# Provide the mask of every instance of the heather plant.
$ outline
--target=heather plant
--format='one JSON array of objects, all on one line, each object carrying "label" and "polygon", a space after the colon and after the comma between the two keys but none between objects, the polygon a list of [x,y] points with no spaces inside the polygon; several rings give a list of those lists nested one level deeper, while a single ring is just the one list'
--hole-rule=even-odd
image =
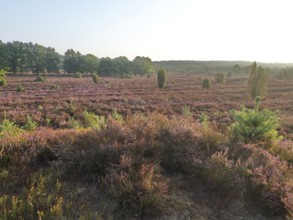
[{"label": "heather plant", "polygon": [[248,109],[243,107],[241,111],[234,111],[234,117],[235,123],[230,126],[230,130],[232,131],[234,138],[244,141],[244,143],[261,143],[259,142],[272,143],[283,138],[279,135],[277,130],[280,126],[279,119],[276,113],[270,111],[266,109],[262,110],[259,110],[260,99],[258,96],[255,100],[255,109]]},{"label": "heather plant", "polygon": [[226,75],[223,73],[218,73],[215,75],[215,79],[217,83],[224,83],[226,80]]},{"label": "heather plant", "polygon": [[158,87],[160,88],[164,88],[166,81],[166,74],[164,69],[160,69],[158,72],[157,76],[158,78]]},{"label": "heather plant", "polygon": [[29,131],[33,131],[38,127],[38,123],[32,120],[31,116],[29,115],[27,115],[27,118],[26,123],[23,127],[23,129]]},{"label": "heather plant", "polygon": [[283,160],[287,161],[289,163],[287,164],[293,165],[293,141],[287,140],[283,141],[281,141],[277,143],[273,143],[272,146],[268,149],[270,153],[271,153],[278,156]]},{"label": "heather plant", "polygon": [[162,209],[164,205],[165,201],[166,194],[168,190],[168,186],[167,182],[158,171],[160,169],[153,164],[142,164],[138,166],[134,164],[134,160],[130,157],[122,154],[119,164],[109,169],[107,174],[103,180],[109,194],[113,200],[118,202],[119,208],[129,215],[133,215],[142,217],[147,214],[154,214]]},{"label": "heather plant", "polygon": [[93,74],[92,77],[93,82],[96,84],[99,82],[99,76],[97,74]]},{"label": "heather plant", "polygon": [[210,80],[206,78],[206,79],[203,80],[202,84],[202,88],[206,89],[210,89],[212,84],[211,84]]}]

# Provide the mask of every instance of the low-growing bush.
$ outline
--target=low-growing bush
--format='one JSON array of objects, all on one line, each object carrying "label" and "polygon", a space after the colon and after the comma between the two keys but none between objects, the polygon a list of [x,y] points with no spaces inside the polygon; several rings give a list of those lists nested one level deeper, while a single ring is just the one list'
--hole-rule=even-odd
[{"label": "low-growing bush", "polygon": [[119,208],[123,210],[125,214],[133,216],[137,216],[142,217],[148,214],[154,215],[158,212],[160,212],[164,205],[166,198],[166,194],[168,190],[168,185],[166,179],[157,171],[160,169],[153,164],[143,164],[138,166],[134,164],[134,160],[130,157],[122,154],[119,164],[109,169],[107,174],[103,180],[109,194],[113,199],[113,200],[118,202]]},{"label": "low-growing bush", "polygon": [[21,85],[18,85],[16,89],[16,92],[20,93],[21,92],[25,92],[25,88]]},{"label": "low-growing bush", "polygon": [[6,84],[6,79],[4,77],[0,77],[0,86],[6,86],[7,82]]},{"label": "low-growing bush", "polygon": [[279,120],[277,114],[266,109],[262,110],[259,110],[259,98],[256,98],[255,103],[255,109],[248,109],[243,107],[241,111],[234,111],[234,117],[235,123],[230,126],[230,130],[232,131],[233,138],[244,141],[244,143],[261,143],[261,142],[270,144],[278,140],[283,139],[278,134],[277,128],[278,130],[280,126]]},{"label": "low-growing bush", "polygon": [[105,127],[106,123],[105,117],[103,116],[99,116],[94,114],[94,113],[86,111],[84,111],[83,115],[84,117],[85,127],[95,128],[96,129],[100,129],[104,127]]},{"label": "low-growing bush", "polygon": [[46,82],[47,81],[47,77],[43,76],[37,76],[35,80],[33,81],[38,82]]},{"label": "low-growing bush", "polygon": [[83,75],[80,73],[75,73],[74,76],[74,78],[82,78]]},{"label": "low-growing bush", "polygon": [[70,117],[67,124],[68,126],[68,128],[73,129],[78,129],[82,128],[82,126],[80,122],[76,120],[72,117]]},{"label": "low-growing bush", "polygon": [[23,129],[28,131],[32,131],[36,129],[38,127],[38,123],[32,120],[31,116],[27,115],[26,125],[23,126]]},{"label": "low-growing bush", "polygon": [[212,84],[211,83],[209,79],[204,79],[202,83],[202,88],[206,89],[210,89]]}]

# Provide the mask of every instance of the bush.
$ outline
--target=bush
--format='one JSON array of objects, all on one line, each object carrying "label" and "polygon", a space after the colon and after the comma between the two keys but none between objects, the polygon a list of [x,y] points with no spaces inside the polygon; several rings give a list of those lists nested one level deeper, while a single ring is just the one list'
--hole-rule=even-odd
[{"label": "bush", "polygon": [[204,79],[202,83],[202,88],[207,89],[211,88],[211,83],[209,79]]},{"label": "bush", "polygon": [[157,76],[158,78],[158,87],[160,88],[164,88],[166,81],[166,74],[164,69],[160,69],[158,72]]},{"label": "bush", "polygon": [[244,141],[244,143],[261,143],[259,142],[272,143],[283,138],[279,135],[277,130],[280,126],[279,120],[276,113],[270,111],[266,109],[259,111],[259,99],[257,98],[255,102],[255,109],[246,109],[245,107],[240,111],[234,111],[234,117],[235,123],[231,125],[230,129],[235,138]]},{"label": "bush", "polygon": [[0,77],[2,78],[6,78],[6,72],[2,69],[0,69]]},{"label": "bush", "polygon": [[78,129],[82,128],[82,126],[79,121],[76,120],[72,117],[70,117],[68,123],[67,122],[68,128],[73,129]]},{"label": "bush", "polygon": [[75,73],[74,76],[74,78],[82,78],[82,74],[80,73]]},{"label": "bush", "polygon": [[32,120],[32,119],[28,114],[27,117],[26,125],[23,126],[23,129],[28,131],[32,131],[36,129],[38,127],[38,123]]},{"label": "bush", "polygon": [[118,202],[119,208],[129,215],[132,215],[142,217],[148,214],[153,214],[153,215],[163,207],[165,200],[165,196],[168,190],[168,186],[167,182],[158,172],[159,168],[152,164],[143,164],[137,167],[134,162],[132,158],[128,156],[122,155],[120,161],[119,165],[115,166],[108,170],[108,173],[103,180],[105,186],[109,194],[113,200]]},{"label": "bush", "polygon": [[190,106],[186,105],[185,105],[181,108],[182,112],[182,116],[183,115],[189,118],[192,118],[193,114],[190,109]]},{"label": "bush", "polygon": [[25,92],[25,88],[21,85],[18,85],[16,89],[16,92],[20,93],[21,92]]},{"label": "bush", "polygon": [[106,123],[105,118],[104,116],[100,116],[93,114],[95,113],[84,111],[83,116],[84,114],[85,126],[86,127],[98,129],[102,129],[101,128],[105,127]]},{"label": "bush", "polygon": [[7,82],[6,84],[6,79],[4,77],[0,77],[0,86],[6,86]]},{"label": "bush", "polygon": [[11,122],[8,118],[7,120],[5,115],[5,118],[0,125],[0,137],[4,135],[14,136],[18,135],[21,131],[21,129],[13,122]]},{"label": "bush", "polygon": [[41,76],[37,76],[35,80],[33,81],[38,82],[46,82],[47,81],[47,77]]},{"label": "bush", "polygon": [[51,84],[50,87],[50,89],[59,89],[61,87],[59,85],[55,84]]},{"label": "bush", "polygon": [[216,82],[219,83],[224,83],[226,80],[226,75],[223,73],[217,73],[215,76]]},{"label": "bush", "polygon": [[99,76],[97,74],[93,74],[92,77],[93,82],[96,84],[99,82]]}]

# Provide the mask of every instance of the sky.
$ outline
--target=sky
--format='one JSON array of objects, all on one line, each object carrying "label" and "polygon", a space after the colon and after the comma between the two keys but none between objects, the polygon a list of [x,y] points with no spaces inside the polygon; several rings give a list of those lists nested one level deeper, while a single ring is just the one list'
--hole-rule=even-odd
[{"label": "sky", "polygon": [[147,56],[154,60],[239,60],[263,62],[274,62],[293,63],[293,31],[292,27],[293,15],[292,11],[293,5],[293,0],[0,0],[0,40],[4,42],[20,41],[37,43],[46,46],[54,47],[61,54],[71,48],[85,54],[91,53],[99,57],[112,57],[125,56],[132,60],[136,56]]}]

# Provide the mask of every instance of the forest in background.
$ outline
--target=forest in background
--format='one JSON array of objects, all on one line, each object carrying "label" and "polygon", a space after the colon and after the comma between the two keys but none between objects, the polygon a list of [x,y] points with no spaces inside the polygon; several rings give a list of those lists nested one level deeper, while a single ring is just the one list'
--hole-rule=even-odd
[{"label": "forest in background", "polygon": [[[16,41],[4,43],[0,40],[0,69],[4,69],[11,73],[16,74],[30,73],[37,74],[60,75],[65,73],[73,75],[78,73],[83,74],[91,74],[96,73],[101,76],[133,77],[136,75],[150,75],[155,73],[162,68],[167,70],[172,73],[213,74],[221,72],[235,74],[248,74],[253,62],[243,61],[159,61],[152,61],[150,57],[136,56],[132,61],[123,55],[116,58],[103,57],[99,58],[92,54],[88,54],[84,55],[79,52],[69,48],[63,55],[59,54],[53,47],[46,47],[38,44]],[[257,63],[264,68],[266,73],[276,75],[276,78],[283,79],[293,79],[293,63]]]}]

